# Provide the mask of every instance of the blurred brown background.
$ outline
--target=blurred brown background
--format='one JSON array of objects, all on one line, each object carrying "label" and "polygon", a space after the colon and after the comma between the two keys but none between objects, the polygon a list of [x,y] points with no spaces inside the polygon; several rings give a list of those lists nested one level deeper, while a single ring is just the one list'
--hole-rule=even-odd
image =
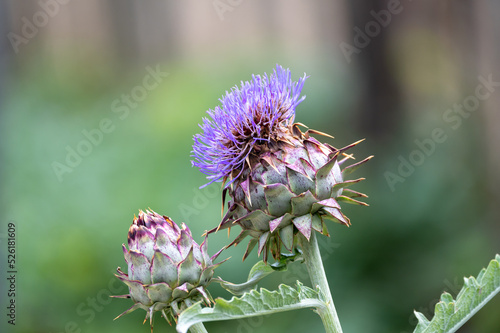
[{"label": "blurred brown background", "polygon": [[[303,92],[308,98],[297,108],[297,120],[315,129],[335,135],[332,145],[343,146],[362,138],[368,139],[353,152],[358,159],[373,154],[377,157],[355,174],[368,179],[356,189],[369,194],[369,208],[344,207],[353,224],[351,228],[331,225],[332,238],[320,240],[336,306],[345,332],[412,332],[416,321],[412,313],[415,308],[430,317],[441,291],[448,290],[454,297],[463,283],[462,276],[476,275],[499,251],[500,143],[500,3],[492,0],[462,1],[403,0],[399,1],[283,1],[213,0],[204,1],[58,0],[20,1],[0,0],[0,121],[2,254],[8,221],[17,224],[18,284],[16,327],[2,323],[8,332],[148,332],[140,310],[113,323],[112,319],[131,305],[126,300],[109,300],[108,294],[126,292],[113,278],[112,271],[125,263],[120,249],[134,214],[149,207],[180,222],[187,222],[201,243],[201,233],[219,223],[221,202],[218,184],[199,190],[205,180],[202,174],[190,166],[192,138],[207,109],[214,108],[225,91],[256,74],[271,72],[276,63],[291,69],[293,78],[309,74]],[[211,332],[322,332],[321,319],[311,311],[305,310],[249,320],[206,324]],[[256,253],[242,264],[243,245],[226,252],[232,258],[215,273],[233,282],[243,282],[256,259]],[[498,296],[458,332],[500,332]],[[294,264],[288,272],[276,273],[261,284],[268,289],[300,279],[308,283],[303,265]],[[225,232],[210,238],[210,251],[215,252],[229,241]],[[158,315],[155,331],[174,332]],[[214,296],[231,297],[216,284],[209,288]],[[2,284],[2,303],[7,290]]]}]

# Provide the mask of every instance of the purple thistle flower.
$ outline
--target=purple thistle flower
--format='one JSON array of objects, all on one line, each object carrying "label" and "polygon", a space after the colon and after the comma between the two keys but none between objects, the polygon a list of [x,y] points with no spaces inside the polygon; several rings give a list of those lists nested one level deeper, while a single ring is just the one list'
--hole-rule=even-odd
[{"label": "purple thistle flower", "polygon": [[296,82],[292,81],[290,71],[277,65],[271,75],[252,75],[252,81],[241,82],[241,87],[235,86],[220,99],[221,105],[212,110],[207,111],[211,118],[204,118],[201,127],[203,132],[194,136],[193,155],[192,165],[197,167],[206,175],[209,182],[202,187],[217,181],[230,179],[226,187],[236,179],[243,171],[251,156],[256,155],[268,149],[268,145],[273,145],[283,135],[294,120],[296,106],[304,100],[305,96],[299,97],[306,77],[305,75]]},{"label": "purple thistle flower", "polygon": [[222,192],[223,207],[228,196],[227,210],[218,227],[211,229],[208,233],[232,227],[236,224],[241,226],[241,232],[230,245],[236,245],[249,235],[250,240],[243,258],[247,257],[254,247],[258,246],[258,253],[266,263],[269,251],[275,259],[279,261],[282,247],[293,252],[299,238],[304,237],[309,240],[314,230],[328,236],[327,221],[331,220],[349,226],[350,221],[341,210],[340,201],[367,206],[357,198],[366,198],[365,194],[345,188],[364,179],[346,180],[346,176],[373,157],[367,157],[362,161],[340,168],[354,156],[344,153],[362,140],[339,149],[320,141],[311,135],[330,136],[309,128],[303,133],[299,127],[308,127],[300,123],[294,123],[295,108],[305,98],[300,96],[306,75],[294,83],[289,72],[278,65],[271,76],[253,76],[251,82],[242,82],[241,87],[235,87],[220,100],[222,105],[208,112],[211,118],[205,118],[202,126],[203,132],[194,137],[193,155],[195,159],[193,165],[198,166],[211,182],[222,180],[227,184]]}]

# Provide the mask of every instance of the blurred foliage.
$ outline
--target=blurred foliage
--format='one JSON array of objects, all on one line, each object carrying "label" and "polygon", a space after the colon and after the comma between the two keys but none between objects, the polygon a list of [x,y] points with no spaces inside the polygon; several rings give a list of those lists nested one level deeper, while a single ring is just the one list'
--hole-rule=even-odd
[{"label": "blurred foliage", "polygon": [[[252,74],[271,71],[276,62],[291,69],[295,79],[305,71],[309,76],[304,89],[307,99],[298,107],[296,120],[318,130],[333,134],[336,138],[328,142],[342,147],[366,136],[355,129],[355,117],[349,112],[356,102],[358,82],[346,73],[340,63],[306,53],[297,57],[281,54],[264,54],[259,58],[227,55],[224,61],[215,57],[202,60],[188,59],[159,64],[170,75],[123,119],[112,111],[112,103],[141,83],[147,72],[143,67],[129,68],[100,59],[53,64],[42,58],[32,61],[31,68],[17,68],[16,80],[12,80],[0,122],[2,159],[2,221],[14,220],[18,227],[19,279],[19,314],[16,332],[145,332],[150,329],[142,323],[144,313],[137,311],[114,322],[113,318],[131,305],[127,300],[108,299],[109,294],[122,294],[127,292],[113,276],[116,267],[125,265],[120,245],[126,242],[127,231],[138,209],[151,208],[180,222],[187,222],[200,242],[204,231],[218,224],[221,210],[220,183],[200,190],[205,181],[203,175],[189,164],[192,139],[207,109],[215,107],[223,93]],[[374,153],[375,158],[356,172],[356,176],[368,178],[355,189],[370,195],[368,208],[344,207],[353,224],[350,228],[331,224],[331,237],[320,240],[334,299],[345,332],[411,332],[417,321],[412,315],[414,308],[429,317],[439,294],[445,289],[455,296],[463,282],[461,277],[476,273],[500,248],[487,209],[489,201],[481,156],[481,138],[477,136],[478,120],[472,118],[457,131],[446,130],[449,137],[415,172],[391,191],[384,176],[385,171],[397,172],[399,154],[406,157],[415,147],[413,139],[428,137],[433,128],[445,126],[440,118],[428,118],[425,110],[403,124],[397,137],[385,142],[370,137],[353,152],[358,159]],[[239,321],[207,324],[208,330],[214,332],[321,332],[320,318],[309,309]],[[79,164],[59,182],[52,166],[53,161],[64,163],[67,145],[74,149],[84,138],[82,131],[96,129],[103,118],[109,118],[114,126]],[[215,272],[225,279],[237,283],[244,282],[256,258],[251,254],[245,263],[241,261],[244,244],[228,250],[220,258],[233,257]],[[464,327],[463,332],[494,332],[500,327],[497,314],[500,302],[497,298]],[[281,283],[293,284],[299,279],[309,284],[304,266],[295,262],[289,271],[274,274],[262,281],[261,286],[271,290]],[[209,237],[209,250],[214,253],[229,241],[224,231]],[[158,315],[155,332],[175,332]],[[209,287],[214,297],[231,297],[219,285]],[[234,230],[230,240],[240,231]]]}]

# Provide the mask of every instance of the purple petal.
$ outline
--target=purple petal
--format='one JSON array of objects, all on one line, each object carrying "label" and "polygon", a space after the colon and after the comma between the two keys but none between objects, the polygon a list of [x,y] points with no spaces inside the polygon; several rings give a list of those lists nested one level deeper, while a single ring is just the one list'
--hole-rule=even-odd
[{"label": "purple petal", "polygon": [[[277,129],[293,122],[297,105],[303,101],[305,97],[300,95],[306,76],[302,77],[297,81],[292,81],[290,71],[277,65],[271,75],[253,75],[251,81],[242,82],[240,87],[235,86],[220,99],[221,105],[212,110],[207,111],[209,117],[203,119],[203,124],[199,126],[203,132],[194,136],[194,142],[192,154],[193,160],[192,165],[198,167],[202,173],[206,174],[210,183],[230,177],[234,170],[243,171],[246,158],[252,153],[254,146],[270,141],[276,134]],[[230,185],[239,175],[227,181],[226,187]]]}]

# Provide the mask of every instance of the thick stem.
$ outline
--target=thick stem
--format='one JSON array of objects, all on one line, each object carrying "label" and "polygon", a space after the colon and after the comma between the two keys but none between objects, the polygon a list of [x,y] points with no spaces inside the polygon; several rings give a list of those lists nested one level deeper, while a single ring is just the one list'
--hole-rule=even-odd
[{"label": "thick stem", "polygon": [[309,241],[299,233],[299,237],[304,259],[313,287],[319,286],[320,291],[323,293],[328,306],[328,311],[319,309],[318,312],[322,320],[327,333],[342,333],[342,329],[339,321],[330,290],[323,265],[316,237],[315,232],[313,231]]},{"label": "thick stem", "polygon": [[190,332],[193,333],[208,333],[203,324],[204,323],[199,323],[192,325],[189,329]]}]

